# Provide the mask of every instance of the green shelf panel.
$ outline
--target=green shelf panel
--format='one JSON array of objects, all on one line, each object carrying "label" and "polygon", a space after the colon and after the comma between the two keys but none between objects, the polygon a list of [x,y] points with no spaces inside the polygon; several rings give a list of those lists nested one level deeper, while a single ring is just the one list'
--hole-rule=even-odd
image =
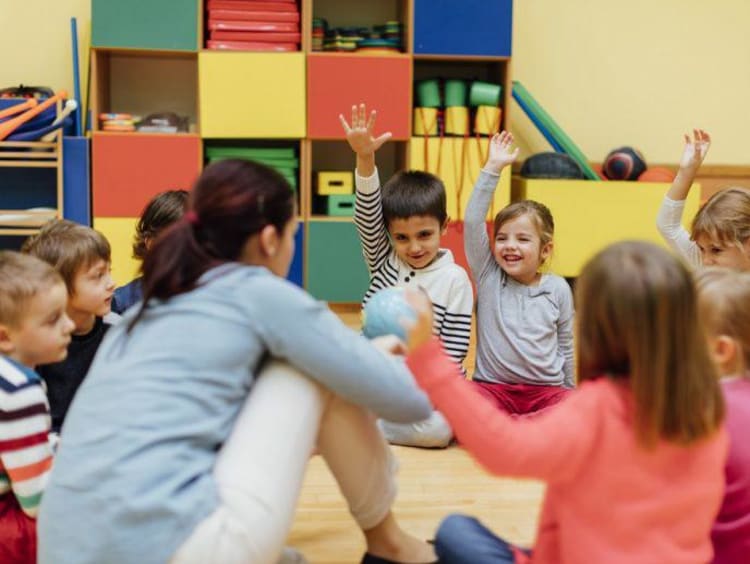
[{"label": "green shelf panel", "polygon": [[92,25],[91,46],[99,48],[121,48],[189,51],[198,52],[198,7],[202,2],[195,0],[92,0]]},{"label": "green shelf panel", "polygon": [[367,288],[368,276],[355,226],[351,221],[309,221],[308,233],[307,272],[307,290],[316,298],[331,302],[360,302]]}]

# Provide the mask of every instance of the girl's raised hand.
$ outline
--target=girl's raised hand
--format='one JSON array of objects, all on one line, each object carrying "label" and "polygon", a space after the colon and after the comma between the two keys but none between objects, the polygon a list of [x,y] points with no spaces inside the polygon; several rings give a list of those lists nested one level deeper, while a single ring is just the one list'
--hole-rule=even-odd
[{"label": "girl's raised hand", "polygon": [[358,105],[352,105],[351,126],[346,120],[342,113],[338,116],[346,134],[346,138],[350,146],[355,153],[360,156],[365,157],[372,155],[393,135],[389,132],[384,133],[377,137],[374,137],[373,132],[376,116],[376,111],[372,110],[368,120],[365,103]]},{"label": "girl's raised hand", "polygon": [[697,170],[703,161],[709,149],[711,141],[710,135],[705,131],[701,129],[693,129],[693,139],[688,134],[684,135],[685,144],[680,161],[680,168],[684,169]]},{"label": "girl's raised hand", "polygon": [[497,174],[501,172],[504,167],[514,162],[517,158],[519,154],[519,149],[511,150],[514,139],[510,132],[505,131],[497,133],[491,138],[489,146],[489,152],[487,162],[484,167],[485,171]]}]

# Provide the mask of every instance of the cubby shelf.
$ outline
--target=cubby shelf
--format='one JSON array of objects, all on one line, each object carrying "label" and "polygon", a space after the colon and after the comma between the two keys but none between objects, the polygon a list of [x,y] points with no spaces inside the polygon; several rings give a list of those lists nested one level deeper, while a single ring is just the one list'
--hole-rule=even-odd
[{"label": "cubby shelf", "polygon": [[[394,137],[378,154],[379,175],[384,183],[394,172],[407,167],[427,169],[449,177],[447,148],[469,143],[468,158],[477,160],[482,152],[473,137],[424,138],[414,135],[414,82],[428,78],[490,81],[502,86],[500,127],[509,127],[512,0],[298,0],[301,50],[287,53],[213,50],[205,48],[206,0],[93,0],[92,107],[94,118],[103,112],[148,113],[170,111],[189,117],[190,133],[165,134],[104,132],[95,118],[93,143],[94,216],[135,219],[152,192],[186,186],[206,163],[206,149],[224,142],[241,146],[295,145],[299,166],[296,173],[300,228],[294,278],[318,298],[334,302],[358,302],[368,281],[351,216],[325,216],[324,197],[316,194],[316,173],[323,171],[353,171],[354,157],[345,141],[338,114],[349,116],[352,104],[363,102],[378,111],[377,131],[391,131]],[[312,51],[312,18],[325,18],[331,26],[371,27],[399,20],[403,31],[401,53]],[[446,178],[452,216],[459,217],[475,166],[465,165],[465,178]],[[139,15],[169,13],[176,25],[160,32],[150,25],[141,25]],[[447,151],[439,171],[431,161],[437,151]],[[497,206],[509,195],[509,180],[504,178]],[[117,203],[129,185],[128,201]],[[115,249],[115,254],[130,254],[127,249]],[[423,154],[434,145],[431,158]],[[119,230],[131,223],[117,223]],[[462,191],[456,200],[456,185]],[[454,236],[450,244],[461,244]]]}]

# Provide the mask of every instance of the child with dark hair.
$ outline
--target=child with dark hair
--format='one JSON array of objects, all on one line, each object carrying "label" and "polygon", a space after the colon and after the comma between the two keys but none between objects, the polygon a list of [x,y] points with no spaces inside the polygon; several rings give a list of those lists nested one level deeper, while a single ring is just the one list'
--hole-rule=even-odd
[{"label": "child with dark hair", "polygon": [[52,419],[52,431],[59,433],[70,405],[79,387],[86,376],[100,344],[112,322],[111,305],[114,288],[114,283],[110,275],[110,262],[111,252],[109,242],[101,233],[89,227],[66,220],[54,220],[44,225],[39,233],[31,237],[23,244],[22,251],[41,259],[51,265],[59,272],[68,290],[67,315],[76,323],[67,356],[63,361],[39,366],[37,370],[46,383]]},{"label": "child with dark hair", "polygon": [[[148,250],[158,235],[165,229],[181,218],[185,212],[188,200],[188,192],[184,190],[168,190],[157,195],[150,201],[144,209],[136,227],[136,233],[133,245],[133,258],[143,261]],[[116,289],[114,293],[112,304],[112,311],[120,314],[142,299],[142,278],[138,277],[127,284]]]},{"label": "child with dark hair", "polygon": [[[440,239],[447,229],[446,192],[442,181],[430,173],[419,171],[404,171],[396,173],[381,189],[374,153],[391,137],[389,132],[374,138],[375,110],[367,118],[365,104],[352,107],[351,125],[340,116],[349,143],[356,156],[356,197],[354,218],[370,277],[370,285],[363,298],[363,307],[378,290],[390,287],[422,287],[429,296],[435,312],[435,334],[441,339],[448,353],[461,368],[469,347],[473,301],[473,290],[467,272],[455,263],[451,250],[440,248]],[[390,443],[423,447],[447,447],[452,439],[452,431],[443,417],[435,411],[428,420],[405,426],[382,420],[381,428]]]}]

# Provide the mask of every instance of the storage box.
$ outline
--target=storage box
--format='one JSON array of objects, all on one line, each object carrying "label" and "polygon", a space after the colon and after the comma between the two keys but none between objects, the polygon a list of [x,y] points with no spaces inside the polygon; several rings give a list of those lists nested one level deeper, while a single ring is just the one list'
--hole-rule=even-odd
[{"label": "storage box", "polygon": [[343,195],[352,194],[354,191],[353,173],[346,171],[322,171],[317,173],[317,189],[316,193],[320,195]]},{"label": "storage box", "polygon": [[355,203],[355,195],[349,195],[336,194],[328,196],[327,209],[328,216],[338,216],[342,217],[353,216]]}]

